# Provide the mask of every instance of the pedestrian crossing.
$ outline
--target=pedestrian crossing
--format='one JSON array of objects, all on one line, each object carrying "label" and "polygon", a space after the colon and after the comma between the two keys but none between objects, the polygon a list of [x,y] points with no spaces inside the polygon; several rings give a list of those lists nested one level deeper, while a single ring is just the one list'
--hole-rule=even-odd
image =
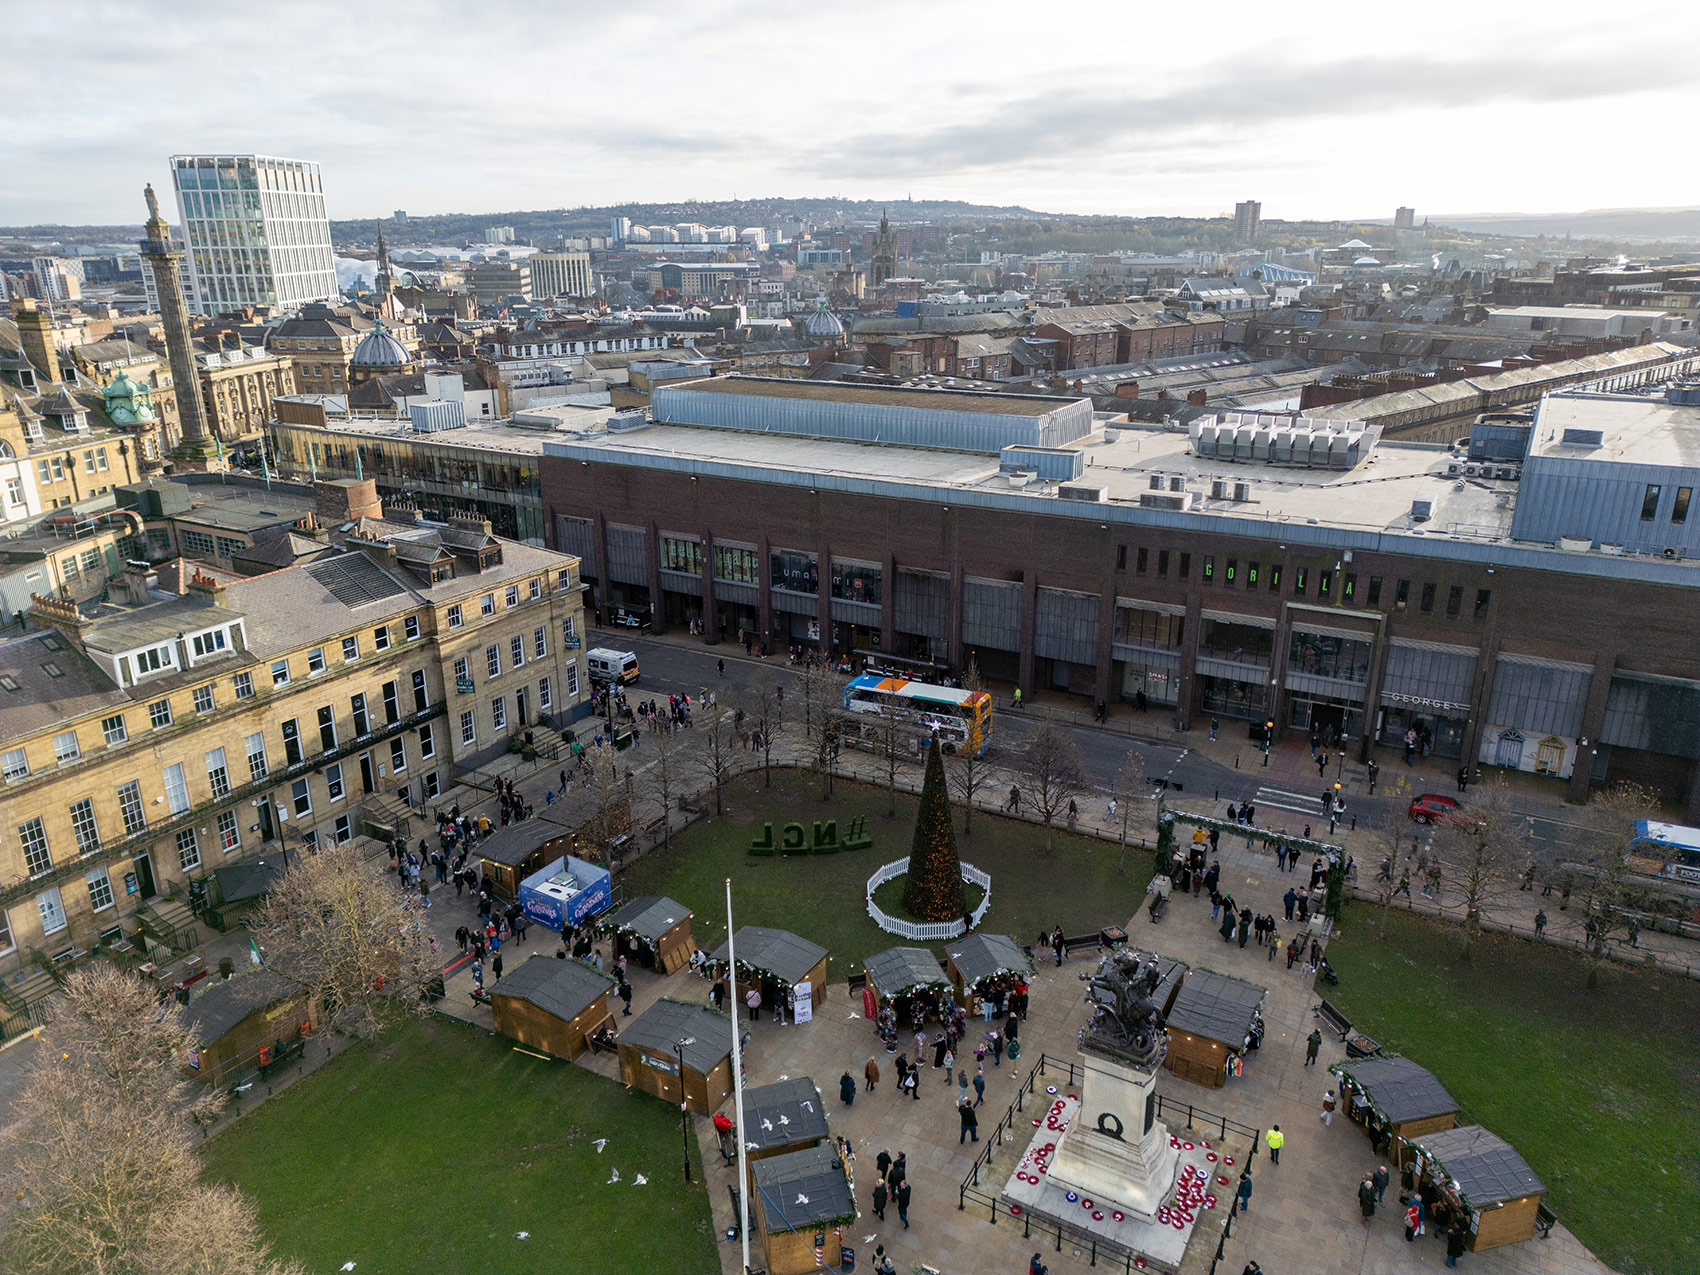
[{"label": "pedestrian crossing", "polygon": [[1326,818],[1323,803],[1319,795],[1311,795],[1265,786],[1258,789],[1254,804],[1258,807],[1271,807],[1315,818]]}]

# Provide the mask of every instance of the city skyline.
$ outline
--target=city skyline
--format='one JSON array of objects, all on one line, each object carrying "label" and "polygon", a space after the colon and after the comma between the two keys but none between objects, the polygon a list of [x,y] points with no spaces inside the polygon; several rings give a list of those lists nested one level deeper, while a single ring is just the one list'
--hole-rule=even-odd
[{"label": "city skyline", "polygon": [[[1414,22],[1325,6],[1300,33],[1227,18],[1202,36],[1190,14],[1141,14],[1135,29],[1116,6],[1069,10],[1069,26],[1032,40],[1029,10],[988,5],[934,7],[924,30],[898,5],[869,4],[828,43],[734,4],[705,4],[664,18],[570,3],[544,16],[516,4],[487,5],[474,24],[446,5],[378,3],[364,11],[381,38],[327,43],[341,16],[312,2],[276,14],[194,4],[157,9],[145,22],[106,2],[44,7],[4,3],[20,47],[64,49],[75,31],[124,27],[126,38],[14,63],[17,127],[0,140],[0,170],[24,179],[0,183],[0,224],[129,224],[141,185],[165,186],[171,153],[268,153],[319,163],[332,219],[418,214],[763,196],[954,199],[1064,213],[1229,216],[1237,199],[1260,198],[1270,219],[1386,217],[1401,203],[1432,211],[1556,213],[1631,203],[1575,157],[1608,155],[1614,171],[1666,171],[1653,204],[1700,205],[1700,181],[1672,173],[1663,131],[1647,125],[1693,108],[1700,72],[1681,59],[1648,75],[1644,52],[1613,33],[1630,29],[1635,13],[1616,8],[1617,28],[1561,14],[1531,33],[1514,14],[1440,4]],[[1663,11],[1659,28],[1676,48],[1700,20]],[[487,87],[469,70],[501,66]],[[579,58],[587,74],[562,77]]]}]

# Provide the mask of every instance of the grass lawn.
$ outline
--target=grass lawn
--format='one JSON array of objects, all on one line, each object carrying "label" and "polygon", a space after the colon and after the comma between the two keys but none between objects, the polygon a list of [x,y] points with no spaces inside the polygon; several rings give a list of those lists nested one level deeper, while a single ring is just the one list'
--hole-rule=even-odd
[{"label": "grass lawn", "polygon": [[[788,929],[829,949],[833,981],[855,973],[866,956],[903,941],[876,928],[864,906],[866,880],[878,866],[909,855],[918,797],[898,792],[896,818],[887,817],[888,795],[884,789],[839,781],[830,804],[820,801],[818,779],[797,771],[775,771],[772,789],[762,789],[758,774],[727,788],[725,817],[705,819],[674,839],[672,850],[655,849],[622,872],[619,878],[626,898],[662,893],[688,905],[694,911],[693,935],[710,952],[725,940],[725,879],[732,878],[735,922]],[[975,812],[971,837],[962,835],[960,809],[956,811],[958,856],[992,874],[992,901],[981,928],[1031,944],[1039,932],[1060,923],[1069,935],[1127,922],[1142,900],[1152,872],[1151,855],[1131,848],[1124,872],[1118,872],[1116,845],[1058,833],[1047,855],[1042,827]],[[866,816],[871,849],[830,855],[751,857],[746,849],[762,823],[837,819],[841,835],[853,817]],[[902,882],[885,886],[894,901]]]},{"label": "grass lawn", "polygon": [[1547,1200],[1562,1222],[1605,1262],[1624,1272],[1700,1271],[1700,1104],[1695,1097],[1700,1070],[1700,983],[1637,969],[1607,972],[1598,991],[1588,992],[1583,964],[1574,953],[1507,938],[1482,937],[1466,962],[1459,960],[1461,931],[1397,910],[1391,914],[1387,942],[1379,940],[1380,912],[1358,905],[1348,912],[1346,929],[1328,948],[1341,979],[1334,999],[1364,1031],[1434,1072],[1463,1106],[1463,1121],[1479,1123],[1514,1145],[1548,1188]]},{"label": "grass lawn", "polygon": [[[716,1244],[703,1185],[684,1186],[679,1115],[669,1105],[571,1065],[515,1053],[510,1042],[456,1021],[432,1018],[405,1025],[383,1043],[359,1045],[240,1121],[204,1148],[208,1177],[234,1182],[257,1202],[263,1226],[281,1255],[299,1258],[314,1275],[327,1275],[353,1260],[358,1275],[426,1275],[431,1272],[576,1273],[602,1275],[636,1271],[719,1272]],[[599,1155],[594,1139],[611,1140]],[[615,1167],[622,1181],[606,1184]]]}]

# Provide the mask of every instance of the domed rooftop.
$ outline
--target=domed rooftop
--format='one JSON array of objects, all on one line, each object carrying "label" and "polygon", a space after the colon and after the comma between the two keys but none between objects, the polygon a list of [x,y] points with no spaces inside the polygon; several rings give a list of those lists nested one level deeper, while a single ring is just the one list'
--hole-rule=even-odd
[{"label": "domed rooftop", "polygon": [[380,321],[358,344],[351,359],[351,366],[370,368],[401,368],[410,366],[414,361],[404,346],[384,328]]},{"label": "domed rooftop", "polygon": [[845,331],[844,325],[838,317],[826,309],[823,301],[804,323],[805,332],[812,337],[822,339],[835,339],[843,336]]},{"label": "domed rooftop", "polygon": [[112,382],[103,392],[106,415],[116,424],[132,424],[153,420],[154,416],[151,408],[151,397],[147,387],[131,380],[121,369]]}]

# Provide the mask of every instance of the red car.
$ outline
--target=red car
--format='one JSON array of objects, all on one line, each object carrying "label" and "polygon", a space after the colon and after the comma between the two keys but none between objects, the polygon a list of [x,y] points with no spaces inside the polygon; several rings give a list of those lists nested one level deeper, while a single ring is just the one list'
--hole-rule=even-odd
[{"label": "red car", "polygon": [[1409,816],[1420,824],[1427,824],[1452,818],[1458,813],[1458,802],[1453,798],[1442,794],[1424,793],[1412,800],[1408,809]]}]

